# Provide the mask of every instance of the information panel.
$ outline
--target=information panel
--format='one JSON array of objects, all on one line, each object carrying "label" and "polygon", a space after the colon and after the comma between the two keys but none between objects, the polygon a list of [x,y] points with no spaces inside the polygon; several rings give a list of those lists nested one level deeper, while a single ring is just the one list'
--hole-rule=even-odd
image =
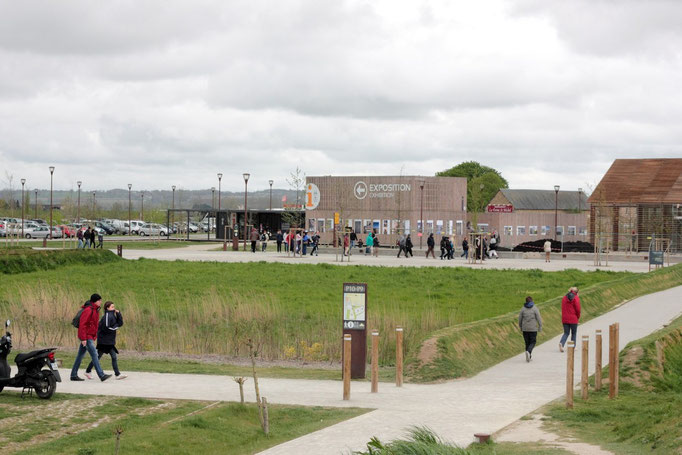
[{"label": "information panel", "polygon": [[366,319],[367,285],[364,283],[344,283],[343,288],[343,328],[346,330],[366,330]]}]

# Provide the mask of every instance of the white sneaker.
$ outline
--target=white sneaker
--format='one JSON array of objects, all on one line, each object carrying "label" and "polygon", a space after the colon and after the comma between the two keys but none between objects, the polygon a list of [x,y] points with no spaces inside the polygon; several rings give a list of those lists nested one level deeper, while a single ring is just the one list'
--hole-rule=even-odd
[{"label": "white sneaker", "polygon": [[128,375],[120,374],[122,375],[116,376],[116,380],[122,380],[128,377],[126,376]]},{"label": "white sneaker", "polygon": [[527,351],[525,351],[526,362],[530,362],[530,353]]},{"label": "white sneaker", "polygon": [[564,348],[562,344],[560,342],[559,344],[559,348],[560,352],[564,353],[562,352],[564,352]]},{"label": "white sneaker", "polygon": [[84,373],[84,375],[87,379],[92,380],[92,374],[90,373],[86,373],[88,372]]}]

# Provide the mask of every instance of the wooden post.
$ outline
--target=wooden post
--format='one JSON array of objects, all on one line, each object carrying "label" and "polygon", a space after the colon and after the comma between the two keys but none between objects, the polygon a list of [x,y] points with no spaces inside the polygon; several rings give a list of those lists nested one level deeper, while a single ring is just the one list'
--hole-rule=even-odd
[{"label": "wooden post", "polygon": [[569,341],[566,346],[567,346],[567,360],[566,383],[566,407],[569,409],[573,409],[574,378],[574,354],[575,344],[573,341]]},{"label": "wooden post", "polygon": [[588,399],[588,389],[589,385],[588,380],[588,372],[589,350],[589,336],[583,334],[582,339],[582,355],[581,364],[582,368],[581,375],[581,397],[584,401]]},{"label": "wooden post", "polygon": [[375,330],[372,333],[372,348],[371,381],[371,393],[378,393],[378,359],[379,347],[378,349],[379,341],[379,332]]},{"label": "wooden post", "polygon": [[596,330],[595,363],[595,390],[601,390],[602,384],[602,330]]},{"label": "wooden post", "polygon": [[263,430],[266,436],[269,435],[269,417],[268,406],[267,401],[265,397],[262,397],[261,402],[262,400],[263,423]]},{"label": "wooden post", "polygon": [[617,324],[613,324],[609,326],[609,398],[612,399],[616,397],[618,393],[617,383],[618,381],[618,353],[616,328]]},{"label": "wooden post", "polygon": [[345,334],[343,341],[344,341],[343,346],[343,400],[350,400],[350,388],[351,366],[351,334]]},{"label": "wooden post", "polygon": [[403,327],[397,327],[396,330],[396,386],[401,387],[403,383]]},{"label": "wooden post", "polygon": [[615,360],[614,367],[614,375],[615,381],[614,385],[615,389],[615,393],[614,397],[617,397],[619,393],[619,364],[620,366],[619,357],[619,323],[614,323],[614,333],[615,353],[614,362]]}]

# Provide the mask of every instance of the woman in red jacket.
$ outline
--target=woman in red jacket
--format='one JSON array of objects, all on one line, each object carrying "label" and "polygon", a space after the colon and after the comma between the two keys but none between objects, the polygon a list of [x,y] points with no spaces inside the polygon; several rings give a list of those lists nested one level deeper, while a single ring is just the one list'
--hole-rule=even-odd
[{"label": "woman in red jacket", "polygon": [[578,296],[578,287],[571,287],[568,293],[563,297],[561,305],[562,307],[562,320],[564,331],[564,333],[560,341],[559,348],[560,352],[564,352],[564,346],[570,332],[572,341],[576,343],[577,328],[581,313],[581,309],[580,300]]},{"label": "woman in red jacket", "polygon": [[80,341],[79,349],[71,372],[71,381],[85,381],[78,376],[78,370],[86,352],[89,353],[97,373],[101,381],[105,381],[112,376],[104,373],[100,365],[95,345],[95,340],[97,336],[98,324],[99,320],[98,313],[101,303],[101,296],[95,293],[91,297],[89,301],[82,306],[83,310],[80,317],[78,328],[78,337]]}]

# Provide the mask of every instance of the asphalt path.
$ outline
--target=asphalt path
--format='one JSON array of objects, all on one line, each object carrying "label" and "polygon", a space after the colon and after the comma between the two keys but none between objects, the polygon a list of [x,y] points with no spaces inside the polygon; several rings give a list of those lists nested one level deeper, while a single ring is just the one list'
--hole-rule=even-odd
[{"label": "asphalt path", "polygon": [[[471,443],[475,432],[496,432],[541,406],[565,394],[566,356],[558,351],[559,336],[535,348],[532,362],[526,363],[524,355],[517,355],[471,378],[430,385],[406,384],[400,388],[388,383],[379,383],[379,393],[371,394],[369,382],[352,382],[350,401],[342,401],[342,383],[337,381],[299,380],[263,378],[259,380],[261,393],[270,403],[340,407],[349,406],[371,408],[371,412],[266,450],[264,454],[337,454],[365,448],[365,444],[375,435],[385,442],[403,436],[412,425],[426,425],[444,438],[461,446]],[[71,382],[67,380],[58,385],[58,393],[76,393],[157,398],[239,401],[238,387],[231,377],[221,376],[129,372],[126,380]],[[664,326],[682,313],[682,286],[638,298],[580,326],[578,330],[578,337],[590,335],[590,374],[594,368],[594,332],[600,328],[604,334],[603,365],[608,362],[608,325],[620,322],[620,345],[623,349],[628,342],[641,338]],[[581,349],[575,349],[575,383],[579,384]],[[246,400],[255,402],[253,380],[246,382]],[[522,347],[522,336],[508,341]],[[69,370],[64,369],[60,372],[65,379],[69,377]]]}]

